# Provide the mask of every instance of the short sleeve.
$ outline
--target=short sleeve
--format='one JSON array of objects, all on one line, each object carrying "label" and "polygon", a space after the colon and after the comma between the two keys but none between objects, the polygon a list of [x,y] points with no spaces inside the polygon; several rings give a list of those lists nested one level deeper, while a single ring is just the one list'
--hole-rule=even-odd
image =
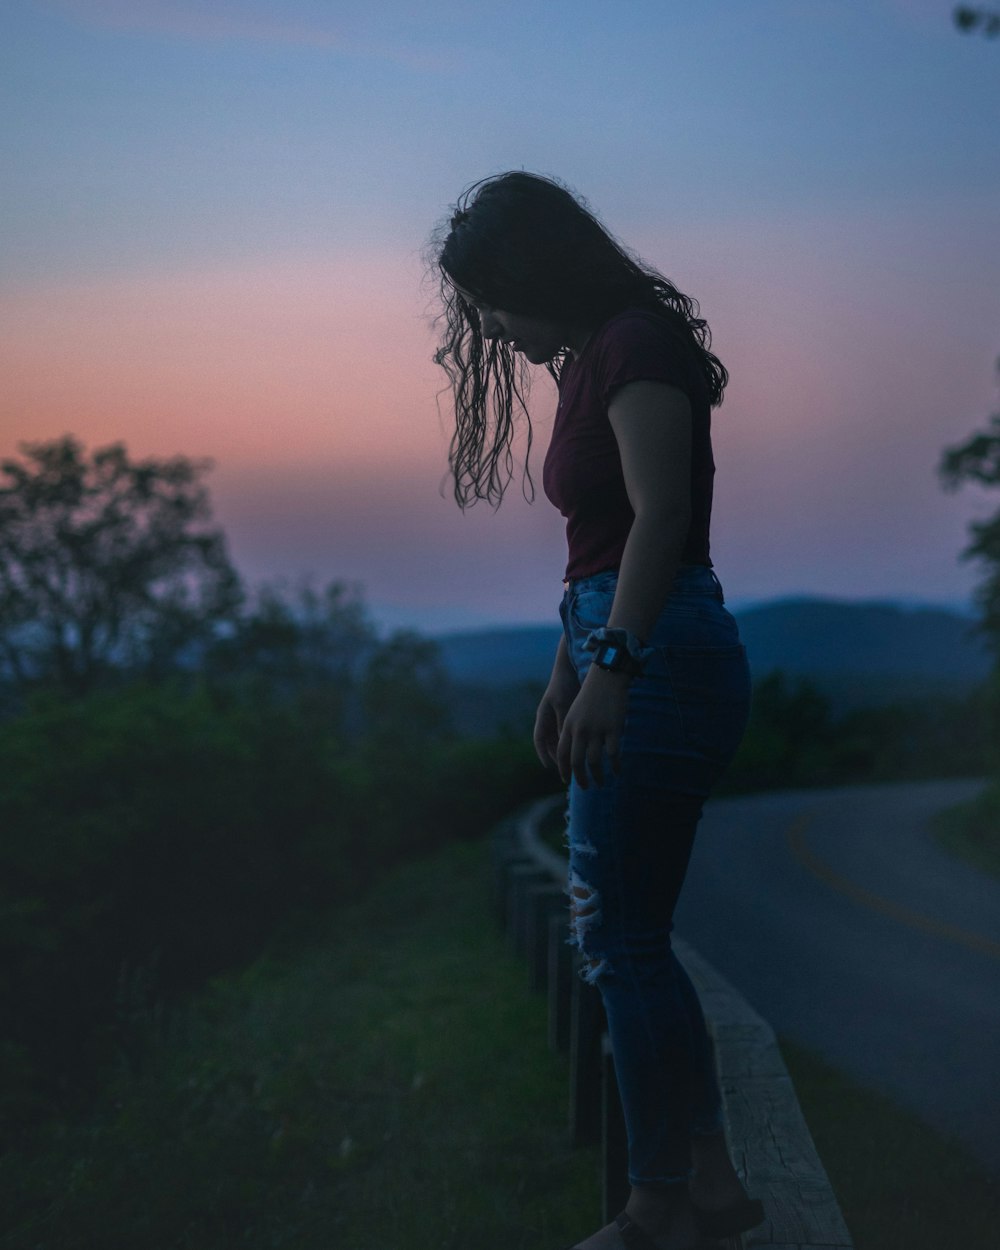
[{"label": "short sleeve", "polygon": [[676,331],[662,318],[640,311],[623,313],[607,324],[600,333],[600,341],[596,343],[593,366],[595,387],[606,408],[619,387],[634,381],[659,381],[677,387],[693,398],[690,353]]}]

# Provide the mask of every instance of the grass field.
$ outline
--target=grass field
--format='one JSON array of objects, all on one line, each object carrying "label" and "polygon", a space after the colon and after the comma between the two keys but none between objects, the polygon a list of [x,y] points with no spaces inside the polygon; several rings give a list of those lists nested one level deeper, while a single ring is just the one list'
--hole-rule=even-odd
[{"label": "grass field", "polygon": [[505,953],[486,905],[485,847],[465,843],[397,870],[365,899],[280,946],[242,975],[221,980],[186,1013],[138,1076],[122,1077],[96,1122],[49,1134],[31,1150],[0,1164],[0,1207],[10,1230],[0,1241],[6,1250],[140,1250],[293,1247],[297,1250],[510,1250],[565,1245],[597,1220],[596,1155],[568,1146],[566,1062],[546,1049],[544,1007],[528,993],[524,968]]},{"label": "grass field", "polygon": [[[492,924],[487,893],[486,850],[482,844],[461,844],[396,870],[363,900],[286,938],[242,975],[221,979],[173,1022],[169,1035],[152,1048],[143,1072],[122,1075],[91,1122],[49,1130],[25,1151],[0,1162],[2,1250],[265,1250],[557,1250],[595,1226],[598,1217],[597,1154],[567,1145],[567,1062],[546,1049],[544,1002],[528,993],[524,968],[509,956]],[[806,1113],[860,1250],[993,1250],[1000,1215],[995,1192],[958,1149],[888,1103],[852,1085],[809,1055],[788,1046],[786,1052]]]}]

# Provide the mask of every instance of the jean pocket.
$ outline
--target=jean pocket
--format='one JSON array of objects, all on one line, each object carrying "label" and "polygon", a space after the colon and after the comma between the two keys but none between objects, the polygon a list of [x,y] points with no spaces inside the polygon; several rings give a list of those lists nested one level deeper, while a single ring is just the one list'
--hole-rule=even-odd
[{"label": "jean pocket", "polygon": [[575,594],[570,604],[570,612],[573,623],[583,636],[607,625],[614,599],[614,588],[607,589],[584,589]]}]

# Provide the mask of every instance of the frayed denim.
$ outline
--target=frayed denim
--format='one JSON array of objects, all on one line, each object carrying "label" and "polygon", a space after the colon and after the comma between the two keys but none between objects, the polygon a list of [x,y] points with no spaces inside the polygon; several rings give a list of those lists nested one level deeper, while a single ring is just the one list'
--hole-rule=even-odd
[{"label": "frayed denim", "polygon": [[[630,684],[618,775],[605,762],[603,786],[570,784],[567,821],[573,941],[582,954],[581,975],[602,994],[628,1134],[630,1182],[636,1185],[661,1186],[689,1179],[691,1136],[716,1132],[722,1127],[721,1099],[710,1040],[695,989],[671,948],[672,920],[706,796],[729,764],[744,732],[750,705],[750,678],[745,652],[714,572],[703,565],[679,569],[670,595],[647,645],[656,649],[642,676]],[[560,608],[569,656],[582,682],[592,659],[583,646],[589,632],[606,624],[618,579],[614,571],[570,582]]]}]

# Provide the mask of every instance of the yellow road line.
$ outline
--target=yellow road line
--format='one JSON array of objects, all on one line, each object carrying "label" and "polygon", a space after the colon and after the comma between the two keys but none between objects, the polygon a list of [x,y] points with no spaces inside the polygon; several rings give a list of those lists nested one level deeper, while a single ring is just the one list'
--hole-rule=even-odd
[{"label": "yellow road line", "polygon": [[807,845],[804,834],[811,822],[811,816],[805,815],[797,818],[786,830],[786,840],[793,858],[810,873],[836,891],[850,898],[862,906],[891,918],[904,925],[966,947],[1000,961],[1000,943],[965,930],[957,926],[929,917],[874,893],[839,874],[817,856]]}]

